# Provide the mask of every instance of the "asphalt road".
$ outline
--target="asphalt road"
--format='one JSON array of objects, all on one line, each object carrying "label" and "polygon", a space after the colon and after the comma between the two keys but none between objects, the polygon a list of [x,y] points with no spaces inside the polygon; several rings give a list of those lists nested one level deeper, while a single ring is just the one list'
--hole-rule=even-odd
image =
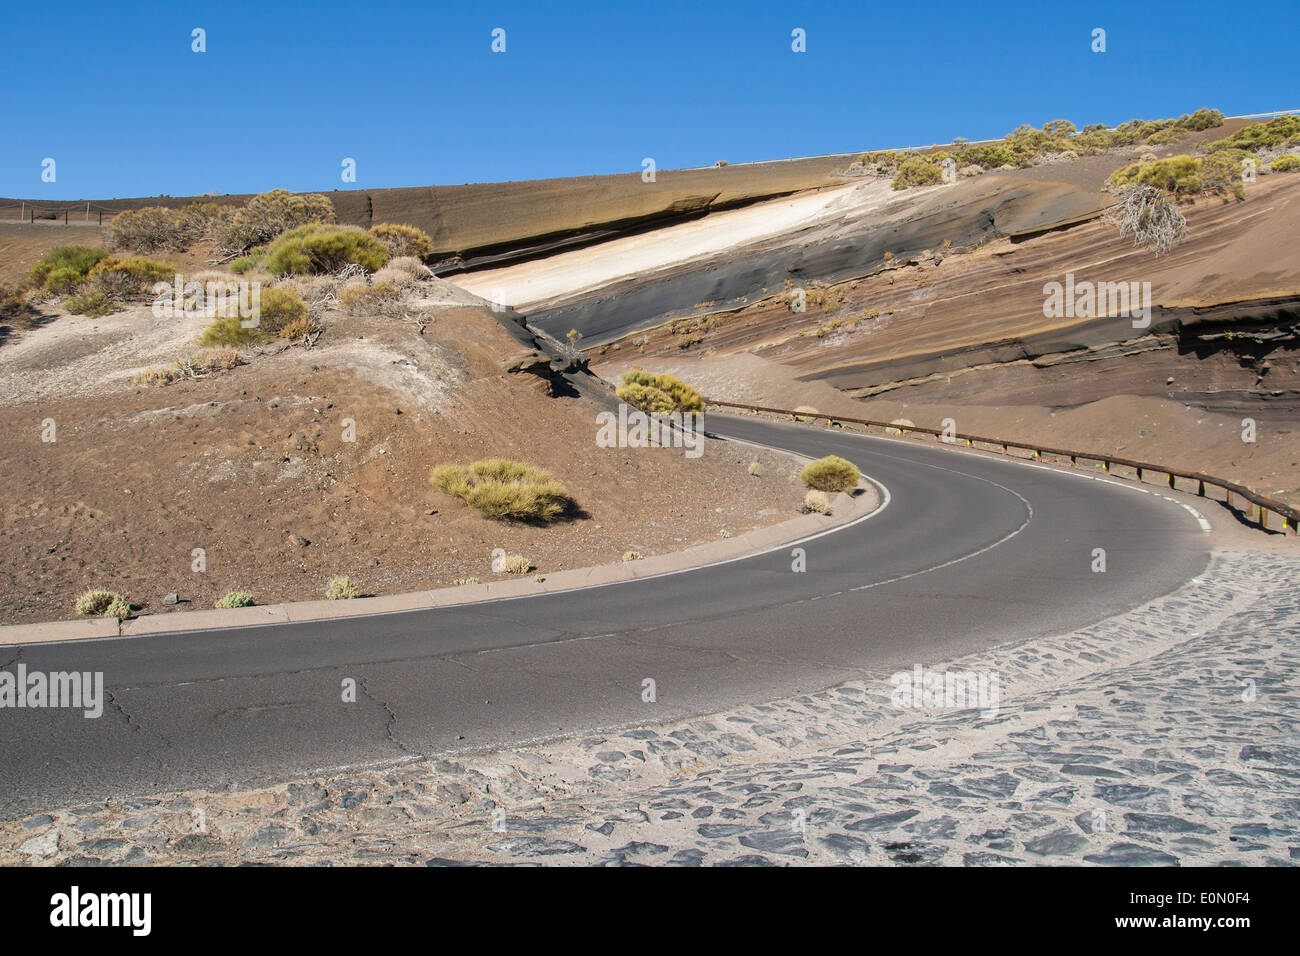
[{"label": "asphalt road", "polygon": [[[807,571],[794,573],[790,548],[705,569],[566,593],[365,618],[0,649],[0,664],[44,671],[102,671],[111,702],[98,720],[67,710],[0,709],[0,816],[10,818],[40,809],[189,788],[261,783],[324,771],[488,748],[654,722],[825,688],[846,679],[938,664],[956,654],[1083,626],[1166,593],[1204,570],[1209,558],[1206,537],[1186,509],[1153,494],[1048,470],[931,447],[711,414],[711,431],[811,455],[840,453],[888,488],[891,503],[871,518],[805,543]],[[1091,572],[1093,548],[1106,549],[1108,571]],[[344,703],[341,687],[351,677],[360,687],[356,703]],[[657,700],[643,701],[644,680],[654,680]]]}]

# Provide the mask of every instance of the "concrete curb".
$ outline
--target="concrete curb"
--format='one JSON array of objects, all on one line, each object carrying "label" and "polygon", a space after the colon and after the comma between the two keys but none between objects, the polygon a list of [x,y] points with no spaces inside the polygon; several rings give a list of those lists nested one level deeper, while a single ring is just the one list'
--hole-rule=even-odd
[{"label": "concrete curb", "polygon": [[[541,583],[531,575],[446,588],[340,601],[321,600],[149,615],[120,622],[107,618],[0,626],[0,646],[38,644],[121,637],[131,637],[350,618],[495,601],[600,586],[682,572],[749,557],[839,529],[878,513],[890,501],[887,489],[865,476],[854,495],[840,493],[832,501],[831,515],[807,514],[736,536],[637,561],[566,570],[543,575]],[[793,459],[810,460],[787,452]]]}]

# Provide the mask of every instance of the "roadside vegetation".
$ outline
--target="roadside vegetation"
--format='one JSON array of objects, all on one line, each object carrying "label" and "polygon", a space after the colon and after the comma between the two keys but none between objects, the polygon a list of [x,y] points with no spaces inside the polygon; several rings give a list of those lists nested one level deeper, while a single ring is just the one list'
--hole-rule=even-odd
[{"label": "roadside vegetation", "polygon": [[861,478],[861,472],[856,465],[838,456],[830,455],[809,463],[801,472],[800,479],[808,488],[818,491],[832,493],[853,491]]},{"label": "roadside vegetation", "polygon": [[616,395],[622,401],[646,413],[702,413],[705,409],[703,398],[697,390],[674,376],[665,373],[657,374],[634,369],[624,373],[621,384],[616,387]]},{"label": "roadside vegetation", "polygon": [[250,592],[233,590],[228,592],[214,603],[214,607],[224,609],[248,607],[254,604],[253,596]]},{"label": "roadside vegetation", "polygon": [[564,487],[548,472],[535,466],[501,458],[477,461],[467,466],[450,464],[441,465],[431,471],[430,482],[441,491],[464,502],[487,517],[498,520],[543,524],[552,522],[563,516],[572,503]]},{"label": "roadside vegetation", "polygon": [[81,615],[112,617],[123,620],[130,616],[131,608],[129,601],[118,593],[102,589],[90,589],[82,594],[75,603],[75,611]]},{"label": "roadside vegetation", "polygon": [[815,513],[825,515],[829,515],[831,511],[830,500],[824,491],[811,489],[806,492],[803,507],[804,513]]},{"label": "roadside vegetation", "polygon": [[344,575],[332,578],[326,589],[326,597],[331,600],[348,600],[357,598],[360,593],[359,589],[351,580],[349,576]]}]

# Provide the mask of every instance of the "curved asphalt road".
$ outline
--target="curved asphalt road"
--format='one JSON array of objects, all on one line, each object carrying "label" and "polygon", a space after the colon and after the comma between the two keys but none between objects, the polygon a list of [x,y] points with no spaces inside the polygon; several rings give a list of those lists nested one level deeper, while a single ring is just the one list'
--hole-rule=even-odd
[{"label": "curved asphalt road", "polygon": [[[98,720],[68,710],[0,710],[0,817],[10,818],[39,809],[188,788],[262,783],[344,767],[374,766],[416,756],[516,745],[542,738],[638,725],[824,688],[847,679],[937,663],[961,653],[1083,626],[1168,592],[1207,567],[1207,539],[1187,510],[1156,495],[1038,468],[931,447],[711,414],[711,431],[811,455],[842,454],[890,489],[891,505],[864,521],[805,543],[807,572],[792,573],[790,548],[696,571],[566,593],[365,618],[0,649],[0,664],[50,671],[102,671],[111,702]],[[1106,548],[1108,572],[1091,573],[1092,549]],[[345,678],[358,680],[358,702],[341,701]],[[656,681],[658,702],[642,702],[644,678]]]}]

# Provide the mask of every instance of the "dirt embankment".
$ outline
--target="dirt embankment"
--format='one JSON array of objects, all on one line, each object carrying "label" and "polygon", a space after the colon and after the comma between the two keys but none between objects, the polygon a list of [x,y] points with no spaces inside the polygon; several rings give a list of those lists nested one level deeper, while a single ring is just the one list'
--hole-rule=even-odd
[{"label": "dirt embankment", "polygon": [[[166,365],[192,352],[203,318],[155,318],[147,306],[97,319],[62,315],[0,347],[0,437],[8,451],[0,462],[0,482],[10,491],[0,509],[0,622],[13,623],[70,617],[75,596],[90,586],[120,590],[146,613],[164,612],[163,595],[177,591],[185,608],[204,608],[229,589],[248,589],[259,603],[320,598],[330,577],[347,573],[366,595],[447,586],[461,578],[493,579],[491,556],[496,547],[528,556],[538,573],[619,560],[625,551],[666,552],[787,519],[802,501],[791,459],[709,440],[695,460],[677,448],[598,448],[596,413],[612,406],[610,390],[586,373],[506,372],[530,337],[484,307],[451,304],[421,307],[422,328],[404,318],[322,314],[325,332],[314,347],[277,345],[246,350],[248,366],[163,387],[134,385],[133,372]],[[431,466],[496,456],[521,459],[548,469],[563,482],[577,506],[568,519],[547,528],[490,521],[428,485]],[[762,478],[747,473],[755,457],[765,464]],[[195,549],[202,549],[205,568],[195,572]],[[43,441],[43,426],[51,424],[55,441]]]}]

